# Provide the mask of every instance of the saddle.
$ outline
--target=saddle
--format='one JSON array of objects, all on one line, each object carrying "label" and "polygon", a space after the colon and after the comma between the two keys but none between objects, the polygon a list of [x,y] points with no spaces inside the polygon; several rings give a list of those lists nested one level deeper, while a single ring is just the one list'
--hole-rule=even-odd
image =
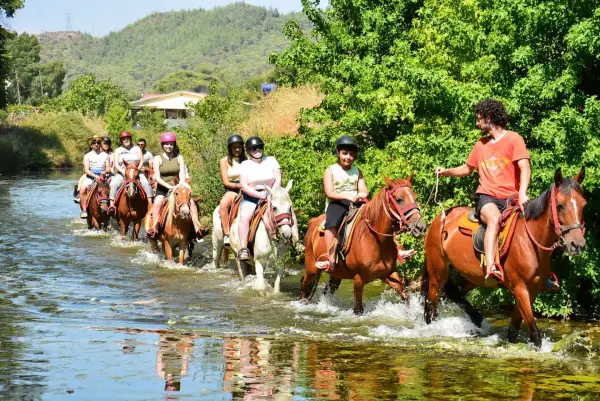
[{"label": "saddle", "polygon": [[[504,257],[508,251],[514,232],[520,211],[517,206],[516,199],[511,199],[508,207],[503,212],[501,216],[500,231],[498,238],[498,253],[499,258]],[[484,255],[484,239],[487,226],[481,223],[475,216],[475,210],[474,208],[459,218],[458,224],[459,230],[462,234],[472,237],[475,251]]]},{"label": "saddle", "polygon": [[[267,211],[268,203],[264,202],[265,203],[259,203],[258,207],[255,210],[251,220],[249,229],[248,238],[248,249],[252,252],[254,240],[260,223],[263,217]],[[240,193],[235,199],[233,204],[230,210],[229,217],[229,226],[231,227],[235,219],[239,213],[239,209],[243,198]]]},{"label": "saddle", "polygon": [[[361,215],[364,204],[358,207],[351,206],[348,212],[344,218],[338,230],[337,240],[338,240],[336,252],[345,260],[345,256],[349,253],[352,241],[356,223]],[[324,227],[325,220],[319,225],[319,235],[323,237],[325,229]]]},{"label": "saddle", "polygon": [[131,182],[135,183],[137,187],[141,194],[143,200],[146,200],[147,198],[146,194],[139,181],[140,180],[124,180],[123,184],[121,186],[117,192],[116,196],[115,197],[115,205],[118,205],[121,197],[124,192],[127,185]]}]

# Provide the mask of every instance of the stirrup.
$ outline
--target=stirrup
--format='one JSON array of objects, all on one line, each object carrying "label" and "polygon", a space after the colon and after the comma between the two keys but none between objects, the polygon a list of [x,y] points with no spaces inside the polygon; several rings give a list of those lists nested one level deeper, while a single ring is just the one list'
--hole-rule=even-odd
[{"label": "stirrup", "polygon": [[550,271],[550,275],[547,279],[545,283],[544,289],[541,291],[546,292],[555,292],[560,291],[560,284],[558,279],[555,273]]},{"label": "stirrup", "polygon": [[242,248],[238,251],[237,258],[238,260],[242,261],[246,261],[250,259],[249,250],[246,248]]}]

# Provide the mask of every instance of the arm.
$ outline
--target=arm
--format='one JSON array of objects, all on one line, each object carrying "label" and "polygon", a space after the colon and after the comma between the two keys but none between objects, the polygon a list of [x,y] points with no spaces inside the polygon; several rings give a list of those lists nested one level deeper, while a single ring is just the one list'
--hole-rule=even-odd
[{"label": "arm", "polygon": [[123,174],[121,175],[125,176],[125,170],[121,168],[121,155],[120,151],[116,151],[114,155],[114,165],[117,172]]},{"label": "arm", "polygon": [[138,147],[136,152],[138,156],[139,162],[137,167],[139,171],[143,171],[144,163],[143,153],[142,152],[140,148]]},{"label": "arm", "polygon": [[107,156],[105,164],[105,169],[104,173],[105,175],[109,175],[111,172],[110,162],[110,158],[107,154]]},{"label": "arm", "polygon": [[475,168],[473,166],[466,164],[453,168],[447,169],[440,167],[436,167],[436,174],[441,176],[462,177],[467,176],[471,174]]},{"label": "arm", "polygon": [[368,197],[369,193],[368,189],[364,180],[364,178],[361,170],[359,168],[358,188],[358,192],[357,196],[361,199],[365,199]]},{"label": "arm", "polygon": [[243,171],[240,175],[240,183],[242,191],[248,195],[251,196],[261,199],[265,199],[267,197],[267,193],[265,192],[260,192],[255,189],[249,185],[247,176]]},{"label": "arm", "polygon": [[226,188],[231,189],[237,190],[237,189],[241,188],[241,184],[230,182],[227,174],[228,164],[228,162],[227,157],[225,157],[221,159],[220,164],[220,170],[222,181],[223,183]]},{"label": "arm", "polygon": [[333,175],[329,166],[324,173],[323,182],[325,194],[329,199],[334,200],[346,200],[352,202],[358,201],[358,196],[351,197],[347,194],[342,194],[335,192],[334,187],[333,179]]},{"label": "arm", "polygon": [[281,172],[279,168],[277,168],[274,170],[275,180],[272,187],[273,188],[277,188],[281,187],[281,182],[282,178],[281,176]]},{"label": "arm", "polygon": [[529,200],[527,193],[528,186],[530,182],[530,178],[531,172],[529,159],[520,159],[517,163],[520,170],[519,195],[519,205],[523,211],[525,205]]},{"label": "arm", "polygon": [[83,163],[84,173],[89,177],[96,177],[89,169],[88,155],[86,154],[83,159]]},{"label": "arm", "polygon": [[178,158],[179,168],[179,183],[186,183],[186,179],[187,179],[186,175],[187,171],[186,170],[186,166],[183,158],[180,154],[177,158]]}]

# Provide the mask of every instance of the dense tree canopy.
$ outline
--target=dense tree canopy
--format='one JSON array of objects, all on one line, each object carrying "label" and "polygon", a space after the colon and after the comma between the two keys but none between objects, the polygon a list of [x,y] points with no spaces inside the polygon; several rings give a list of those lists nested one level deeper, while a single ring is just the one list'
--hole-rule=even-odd
[{"label": "dense tree canopy", "polygon": [[[292,42],[291,48],[271,58],[281,69],[293,72],[282,77],[292,84],[308,81],[319,82],[327,95],[320,108],[304,112],[301,129],[306,143],[319,152],[330,148],[335,136],[346,133],[357,136],[368,148],[360,161],[371,186],[378,186],[383,174],[395,176],[416,172],[416,186],[425,201],[433,184],[435,166],[452,167],[463,163],[479,135],[475,128],[474,104],[490,96],[504,101],[510,115],[510,128],[522,134],[531,153],[533,173],[530,195],[537,195],[548,186],[557,166],[573,175],[583,164],[588,167],[584,186],[587,190],[588,248],[582,258],[572,260],[555,252],[553,267],[565,281],[562,294],[543,296],[536,306],[539,311],[550,314],[567,314],[579,310],[594,311],[600,299],[599,250],[600,177],[599,160],[600,104],[597,98],[600,86],[600,0],[528,0],[524,1],[494,0],[455,1],[451,0],[332,0],[327,12],[317,8],[318,1],[303,0],[304,11],[315,27],[311,37],[304,34],[297,24],[289,23],[284,30]],[[440,190],[445,206],[470,203],[476,177],[468,179],[443,179]],[[419,269],[421,260],[417,259],[412,268]],[[440,209],[429,209],[429,218]]]},{"label": "dense tree canopy", "polygon": [[[6,92],[5,81],[9,74],[8,62],[5,45],[7,40],[13,35],[0,24],[0,108],[4,108],[7,103],[7,96]],[[4,17],[11,18],[18,9],[23,7],[23,0],[0,0],[0,22]]]}]

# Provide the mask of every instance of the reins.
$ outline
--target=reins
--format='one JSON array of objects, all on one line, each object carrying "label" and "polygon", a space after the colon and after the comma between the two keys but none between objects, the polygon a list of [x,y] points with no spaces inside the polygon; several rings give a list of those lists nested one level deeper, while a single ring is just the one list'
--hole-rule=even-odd
[{"label": "reins", "polygon": [[418,206],[415,202],[409,203],[402,207],[399,206],[393,195],[394,192],[400,188],[409,186],[400,184],[388,189],[384,189],[385,193],[385,199],[387,202],[387,206],[384,202],[384,207],[383,209],[387,216],[392,220],[393,224],[398,224],[398,229],[394,228],[391,234],[380,232],[373,228],[369,220],[365,218],[365,222],[370,230],[375,233],[387,237],[393,237],[395,242],[396,242],[395,238],[398,234],[408,230],[410,227],[408,220],[414,213],[420,213],[420,210]]}]

